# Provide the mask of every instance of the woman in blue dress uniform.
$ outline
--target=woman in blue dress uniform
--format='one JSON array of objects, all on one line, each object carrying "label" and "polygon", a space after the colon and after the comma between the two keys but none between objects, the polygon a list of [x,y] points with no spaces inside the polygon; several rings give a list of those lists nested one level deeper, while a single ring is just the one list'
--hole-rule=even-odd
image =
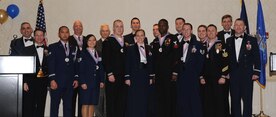
[{"label": "woman in blue dress uniform", "polygon": [[147,115],[148,99],[148,93],[150,84],[152,84],[152,77],[154,76],[152,73],[152,55],[150,51],[150,46],[144,44],[145,34],[144,30],[140,29],[141,30],[137,30],[135,34],[136,44],[129,46],[127,51],[126,58],[126,73],[125,77],[126,77],[125,83],[129,86],[128,91],[127,106],[126,113],[126,117],[146,117]]},{"label": "woman in blue dress uniform", "polygon": [[96,39],[94,35],[90,34],[85,39],[87,43],[83,44],[85,49],[81,52],[80,67],[80,82],[81,86],[80,91],[80,102],[82,105],[82,116],[85,117],[92,117],[94,113],[94,105],[98,105],[99,95],[99,88],[104,86],[103,82],[104,76],[104,74],[102,64],[100,59],[99,59],[97,51],[95,49],[96,43]]}]

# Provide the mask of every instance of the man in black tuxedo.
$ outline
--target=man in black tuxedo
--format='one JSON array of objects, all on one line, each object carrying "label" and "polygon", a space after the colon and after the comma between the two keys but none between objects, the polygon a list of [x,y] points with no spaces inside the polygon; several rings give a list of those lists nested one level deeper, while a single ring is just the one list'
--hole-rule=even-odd
[{"label": "man in black tuxedo", "polygon": [[169,29],[168,22],[166,19],[161,19],[158,23],[158,25],[159,31],[161,35],[153,40],[152,45],[153,60],[155,76],[155,82],[156,104],[156,116],[159,117],[174,117],[171,115],[175,115],[175,109],[176,108],[171,106],[175,106],[172,96],[171,85],[176,81],[177,77],[177,75],[175,69],[174,70],[176,63],[177,59],[178,43],[177,37],[174,35],[169,33],[168,30]]},{"label": "man in black tuxedo", "polygon": [[[70,45],[77,47],[79,48],[77,49],[81,51],[83,49],[83,45],[85,42],[84,38],[86,38],[82,35],[83,31],[83,26],[81,21],[79,20],[75,20],[73,26],[74,34],[69,37],[69,41]],[[72,110],[72,115],[75,116],[76,100],[79,93],[78,92],[78,88],[76,88],[75,90],[74,88],[73,99],[72,104],[73,112]],[[78,105],[77,109],[78,111],[78,117],[81,117],[81,106],[78,102],[77,106]],[[79,103],[79,99],[78,97],[78,101]],[[78,66],[77,69],[78,71]]]},{"label": "man in black tuxedo", "polygon": [[22,35],[23,36],[17,39],[12,40],[10,44],[10,55],[15,56],[25,56],[23,55],[28,56],[26,55],[28,51],[25,51],[26,49],[27,48],[34,44],[34,41],[32,35],[31,37],[33,30],[30,24],[31,23],[26,22],[23,22],[21,25],[20,31]]},{"label": "man in black tuxedo", "polygon": [[123,34],[124,30],[123,22],[120,20],[115,20],[113,23],[113,34],[106,39],[103,44],[102,57],[104,67],[106,74],[107,77],[105,86],[106,90],[106,97],[107,117],[124,117],[125,112],[126,100],[126,91],[127,87],[124,82],[125,78],[124,79],[125,72],[124,74],[125,66],[125,54],[126,46],[124,42]]},{"label": "man in black tuxedo", "polygon": [[219,31],[218,34],[218,39],[222,41],[223,45],[224,44],[227,42],[227,38],[229,38],[229,37],[234,35],[234,30],[231,28],[233,23],[232,22],[232,16],[228,14],[224,15],[221,19],[221,25],[223,26],[223,30]]},{"label": "man in black tuxedo", "polygon": [[[33,31],[32,27],[31,27],[30,23],[26,22],[23,22],[21,25],[20,31],[22,35],[20,38],[12,40],[10,46],[10,55],[13,56],[35,56],[36,52],[34,48],[34,40],[32,36],[31,35]],[[33,111],[30,103],[32,103],[32,100],[28,99],[31,94],[29,92],[29,80],[35,77],[35,74],[24,74],[23,77],[23,90],[24,88],[23,95],[23,108],[22,113],[23,111],[23,117],[32,117]]]},{"label": "man in black tuxedo", "polygon": [[[102,24],[100,28],[100,32],[101,38],[97,41],[96,45],[96,49],[98,53],[99,59],[102,60],[102,45],[105,40],[110,36],[110,32],[109,25],[105,24]],[[101,88],[100,90],[100,94],[99,103],[96,107],[96,111],[95,109],[96,116],[102,117],[103,116],[105,117],[106,115],[106,107],[105,105],[106,103],[105,88]]]},{"label": "man in black tuxedo", "polygon": [[33,77],[26,79],[26,81],[27,87],[24,87],[24,96],[25,106],[24,106],[26,110],[30,110],[31,113],[27,113],[26,117],[40,117],[44,116],[45,106],[47,93],[48,79],[47,73],[48,69],[47,64],[47,60],[48,50],[46,45],[44,45],[45,33],[45,31],[40,29],[36,29],[34,32],[34,38],[35,44],[34,42],[33,48],[34,56],[36,56],[36,72]]},{"label": "man in black tuxedo", "polygon": [[[257,41],[257,39],[245,33],[246,28],[245,24],[243,20],[239,18],[235,20],[234,26],[235,34],[229,38],[227,40],[227,51],[229,52],[230,70],[230,83],[231,105],[231,115],[234,117],[251,117],[252,115],[252,108],[253,86],[253,82],[259,78],[260,72],[260,53]],[[241,101],[243,101],[243,113],[241,110]]]},{"label": "man in black tuxedo", "polygon": [[[136,43],[136,40],[134,39],[134,35],[137,30],[141,28],[141,26],[139,18],[135,17],[133,18],[132,18],[131,22],[131,26],[132,32],[129,34],[124,36],[124,38],[126,46],[130,46]],[[146,37],[144,43],[147,44],[148,44],[148,41]]]}]

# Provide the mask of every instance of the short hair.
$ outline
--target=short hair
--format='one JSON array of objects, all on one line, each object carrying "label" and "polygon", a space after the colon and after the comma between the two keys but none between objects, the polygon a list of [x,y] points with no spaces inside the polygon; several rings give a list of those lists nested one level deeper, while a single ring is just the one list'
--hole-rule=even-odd
[{"label": "short hair", "polygon": [[43,36],[45,36],[45,32],[47,32],[43,29],[36,28],[34,31],[33,35],[35,35],[36,32],[39,31],[43,32]]},{"label": "short hair", "polygon": [[135,33],[135,37],[139,31],[140,33],[140,31],[144,33],[145,36],[145,31],[142,29],[138,29]]},{"label": "short hair", "polygon": [[193,30],[193,27],[191,23],[186,23],[182,26],[186,25],[190,26],[191,30]]},{"label": "short hair", "polygon": [[101,26],[100,24],[100,29],[101,31],[103,27],[108,27],[109,29],[109,25],[107,24],[102,24]]},{"label": "short hair", "polygon": [[69,32],[69,28],[66,26],[62,26],[59,28],[59,32],[60,32],[62,28],[66,28]]},{"label": "short hair", "polygon": [[175,21],[180,20],[181,20],[185,23],[186,22],[184,18],[180,17],[179,17],[175,19]]},{"label": "short hair", "polygon": [[202,27],[205,28],[205,30],[207,30],[207,26],[202,24],[198,26],[197,30],[200,30],[198,29]]},{"label": "short hair", "polygon": [[231,23],[232,21],[232,16],[228,14],[227,14],[223,16],[222,15],[221,22],[225,19],[228,18],[230,18]]},{"label": "short hair", "polygon": [[22,29],[23,25],[27,24],[30,25],[30,23],[28,22],[23,22],[21,23],[21,27]]},{"label": "short hair", "polygon": [[236,22],[237,21],[241,21],[245,24],[244,20],[242,18],[238,18],[234,21]]},{"label": "short hair", "polygon": [[209,24],[207,28],[212,27],[214,27],[217,31],[217,27],[213,24]]},{"label": "short hair", "polygon": [[154,24],[153,27],[156,26],[158,26],[158,24]]},{"label": "short hair", "polygon": [[139,22],[140,24],[140,22],[139,18],[135,17],[131,19],[131,25],[133,21],[134,20],[138,20]]},{"label": "short hair", "polygon": [[116,19],[113,23],[113,27],[114,27],[116,22],[120,22],[123,23],[123,21],[119,19]]},{"label": "short hair", "polygon": [[165,19],[160,19],[158,23],[159,24],[161,22],[165,22],[168,26],[168,21]]}]

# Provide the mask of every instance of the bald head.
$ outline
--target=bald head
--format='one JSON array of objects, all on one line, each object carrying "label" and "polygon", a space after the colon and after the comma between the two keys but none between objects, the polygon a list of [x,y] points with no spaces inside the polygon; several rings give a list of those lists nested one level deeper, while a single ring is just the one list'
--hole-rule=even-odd
[{"label": "bald head", "polygon": [[106,39],[110,34],[110,32],[109,25],[105,24],[102,24],[100,27],[100,32],[101,38]]},{"label": "bald head", "polygon": [[74,33],[75,35],[80,36],[82,35],[83,31],[83,26],[81,21],[79,20],[75,20],[77,21],[74,21],[73,27]]}]

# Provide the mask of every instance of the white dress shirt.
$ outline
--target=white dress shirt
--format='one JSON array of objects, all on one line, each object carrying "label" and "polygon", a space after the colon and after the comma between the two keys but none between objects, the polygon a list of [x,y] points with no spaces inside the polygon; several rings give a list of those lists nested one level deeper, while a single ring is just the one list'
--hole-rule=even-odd
[{"label": "white dress shirt", "polygon": [[140,56],[140,61],[141,63],[145,63],[146,64],[147,63],[146,54],[145,48],[144,44],[138,44],[138,48]]},{"label": "white dress shirt", "polygon": [[243,38],[242,40],[242,38],[237,38],[239,39],[235,39],[235,47],[236,55],[236,59],[239,63],[239,61],[238,61],[241,47],[242,43]]},{"label": "white dress shirt", "polygon": [[42,63],[44,55],[43,52],[44,54],[44,48],[38,47],[37,48],[38,44],[35,43],[35,45],[38,56],[40,64],[41,66],[42,64]]}]

